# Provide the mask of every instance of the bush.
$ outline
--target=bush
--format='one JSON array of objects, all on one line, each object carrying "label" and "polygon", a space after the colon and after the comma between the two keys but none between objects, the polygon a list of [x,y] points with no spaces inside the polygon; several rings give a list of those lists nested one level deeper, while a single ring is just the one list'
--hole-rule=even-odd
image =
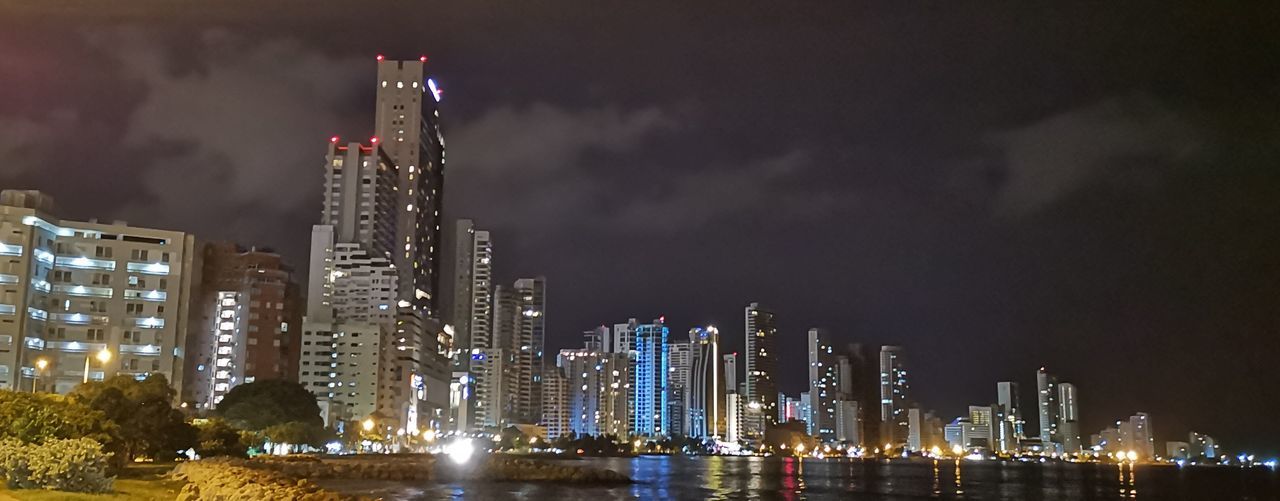
[{"label": "bush", "polygon": [[14,439],[0,439],[0,473],[6,480],[8,487],[12,489],[28,489],[35,488],[65,491],[97,493],[111,491],[114,478],[106,476],[110,454],[103,452],[100,444],[89,438],[73,439],[52,439],[40,444],[27,444]]},{"label": "bush", "polygon": [[0,438],[13,438],[24,443],[41,443],[53,439],[92,438],[104,443],[114,442],[118,435],[118,429],[103,413],[58,395],[40,393],[36,394],[0,390]]}]

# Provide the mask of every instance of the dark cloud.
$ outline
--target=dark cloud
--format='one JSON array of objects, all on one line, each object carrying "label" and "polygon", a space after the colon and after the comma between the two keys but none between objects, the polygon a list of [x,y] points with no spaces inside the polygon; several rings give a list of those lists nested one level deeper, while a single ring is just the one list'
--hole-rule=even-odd
[{"label": "dark cloud", "polygon": [[1190,123],[1149,96],[1109,98],[1099,103],[1049,116],[1024,127],[996,134],[990,141],[1002,150],[1007,168],[1005,183],[999,195],[998,210],[1011,215],[1024,214],[1053,203],[1101,177],[1118,176],[1127,177],[1125,172],[1152,166],[1165,167],[1172,163],[1183,163],[1203,147],[1203,139]]}]

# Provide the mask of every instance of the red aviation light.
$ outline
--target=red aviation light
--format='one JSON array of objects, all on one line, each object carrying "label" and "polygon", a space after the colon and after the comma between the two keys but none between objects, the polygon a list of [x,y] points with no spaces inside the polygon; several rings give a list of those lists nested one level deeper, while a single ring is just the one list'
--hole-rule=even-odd
[{"label": "red aviation light", "polygon": [[338,138],[340,137],[335,135],[330,138],[330,142],[333,143],[338,143],[340,138]]},{"label": "red aviation light", "polygon": [[376,57],[377,62],[378,61],[382,61],[384,60],[384,56],[382,54],[378,54]]},{"label": "red aviation light", "polygon": [[420,62],[425,63],[429,60],[428,59],[426,56],[420,56]]},{"label": "red aviation light", "polygon": [[376,137],[372,137],[370,141],[372,143],[370,144],[376,145],[379,141],[378,137],[374,136]]}]

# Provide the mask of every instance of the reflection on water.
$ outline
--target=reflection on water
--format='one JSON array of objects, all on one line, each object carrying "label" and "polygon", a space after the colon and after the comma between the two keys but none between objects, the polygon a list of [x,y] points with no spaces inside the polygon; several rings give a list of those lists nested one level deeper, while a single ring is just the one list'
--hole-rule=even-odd
[{"label": "reflection on water", "polygon": [[597,458],[565,463],[606,468],[628,474],[637,482],[628,486],[604,487],[579,487],[541,483],[496,483],[466,482],[449,484],[423,483],[324,483],[331,487],[351,493],[368,493],[390,499],[545,499],[554,501],[619,499],[623,498],[672,500],[695,499],[851,499],[880,501],[918,499],[1017,500],[1112,500],[1131,499],[1188,501],[1205,499],[1224,500],[1280,500],[1280,482],[1272,470],[1205,467],[1194,468],[1118,465],[932,460],[882,462],[857,460],[737,457],[678,457]]}]

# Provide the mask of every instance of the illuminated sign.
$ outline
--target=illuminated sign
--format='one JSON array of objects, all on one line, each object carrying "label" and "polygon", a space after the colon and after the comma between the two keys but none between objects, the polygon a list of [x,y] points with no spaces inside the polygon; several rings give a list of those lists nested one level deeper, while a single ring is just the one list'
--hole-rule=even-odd
[{"label": "illuminated sign", "polygon": [[436,102],[441,102],[441,91],[436,84],[433,79],[427,79],[427,85],[433,96]]}]

